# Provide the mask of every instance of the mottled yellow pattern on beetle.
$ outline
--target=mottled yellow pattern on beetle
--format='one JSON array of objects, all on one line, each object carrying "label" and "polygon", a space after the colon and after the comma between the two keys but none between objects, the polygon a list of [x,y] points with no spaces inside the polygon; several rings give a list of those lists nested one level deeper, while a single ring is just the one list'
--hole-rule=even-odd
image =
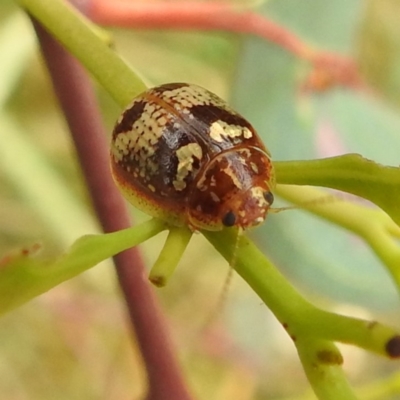
[{"label": "mottled yellow pattern on beetle", "polygon": [[190,143],[185,146],[180,147],[176,152],[179,162],[177,169],[176,179],[173,182],[175,189],[179,191],[183,190],[186,186],[186,182],[184,180],[193,169],[193,164],[196,158],[201,161],[202,155],[202,150],[200,146],[196,143]]},{"label": "mottled yellow pattern on beetle", "polygon": [[226,137],[233,138],[242,136],[247,139],[252,137],[252,132],[246,127],[235,125],[229,124],[223,121],[219,120],[215,122],[210,126],[210,137],[218,142],[222,142]]},{"label": "mottled yellow pattern on beetle", "polygon": [[160,93],[160,98],[168,101],[172,101],[176,110],[181,111],[185,113],[189,113],[192,106],[205,105],[213,105],[218,106],[227,110],[233,112],[235,111],[229,107],[226,102],[217,96],[205,89],[198,86],[192,85],[188,85],[175,89],[167,90]]},{"label": "mottled yellow pattern on beetle", "polygon": [[[151,160],[155,150],[155,145],[163,134],[165,127],[169,120],[165,114],[165,110],[158,104],[148,102],[145,106],[140,118],[133,123],[131,130],[123,132],[117,135],[111,148],[112,154],[117,162],[121,162],[126,158],[135,163],[136,167],[132,172],[139,176],[149,180],[150,176],[158,172],[158,166],[155,162]],[[136,100],[129,106],[131,108],[140,101]],[[149,188],[154,192],[154,186],[150,185]],[[129,172],[131,170],[130,166],[127,166]],[[121,122],[123,115],[118,121]]]}]

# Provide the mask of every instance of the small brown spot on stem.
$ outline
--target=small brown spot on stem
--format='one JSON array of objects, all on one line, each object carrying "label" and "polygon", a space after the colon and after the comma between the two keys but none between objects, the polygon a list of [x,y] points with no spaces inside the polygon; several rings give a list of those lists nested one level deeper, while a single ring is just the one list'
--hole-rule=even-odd
[{"label": "small brown spot on stem", "polygon": [[399,335],[395,335],[397,336],[392,337],[387,343],[385,347],[386,351],[391,358],[399,358],[400,356],[400,337]]},{"label": "small brown spot on stem", "polygon": [[157,287],[163,287],[167,284],[166,283],[165,277],[161,276],[154,276],[150,278],[151,283],[155,285]]},{"label": "small brown spot on stem", "polygon": [[317,357],[320,363],[332,365],[340,365],[343,363],[343,359],[342,355],[338,352],[336,351],[326,350],[322,350],[317,352]]}]

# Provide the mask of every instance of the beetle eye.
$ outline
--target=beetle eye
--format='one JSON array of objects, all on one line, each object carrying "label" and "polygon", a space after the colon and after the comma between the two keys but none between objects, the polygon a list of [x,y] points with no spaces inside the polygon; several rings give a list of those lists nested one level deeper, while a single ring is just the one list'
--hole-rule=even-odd
[{"label": "beetle eye", "polygon": [[236,220],[236,218],[235,214],[231,211],[230,211],[226,213],[222,220],[222,224],[226,227],[231,227],[235,224]]},{"label": "beetle eye", "polygon": [[264,192],[264,198],[269,205],[273,205],[272,204],[274,201],[274,194],[273,196],[272,192],[268,191],[266,192]]}]

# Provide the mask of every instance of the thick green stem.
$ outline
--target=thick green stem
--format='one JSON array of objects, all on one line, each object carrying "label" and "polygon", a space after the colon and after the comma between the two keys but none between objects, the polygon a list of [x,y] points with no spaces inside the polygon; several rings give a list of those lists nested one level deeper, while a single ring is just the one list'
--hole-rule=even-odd
[{"label": "thick green stem", "polygon": [[[243,235],[239,241],[236,251],[235,269],[257,293],[260,297],[269,307],[284,326],[288,323],[288,317],[293,321],[300,323],[301,317],[305,311],[315,307],[303,298],[288,282],[267,258]],[[236,241],[236,231],[226,229],[223,233],[219,232],[202,232],[213,245],[224,257],[230,263]],[[298,316],[300,320],[297,321]]]},{"label": "thick green stem", "polygon": [[183,254],[186,249],[192,235],[192,231],[185,227],[170,227],[168,236],[165,244],[159,256],[150,272],[149,277],[150,281],[157,286],[161,287],[166,285],[169,279],[175,270]]},{"label": "thick green stem", "polygon": [[380,207],[390,215],[396,223],[400,226],[400,209],[399,205],[400,191],[400,168],[380,165],[357,154],[349,154],[341,156],[323,159],[281,162],[274,163],[276,173],[277,181],[282,184],[291,184],[320,186],[333,188],[360,196],[373,202]]},{"label": "thick green stem", "polygon": [[341,366],[343,361],[340,353],[336,346],[329,341],[321,340],[300,339],[296,345],[302,363],[308,379],[312,385],[315,393],[319,399],[328,400],[355,400],[357,399],[349,384]]},{"label": "thick green stem", "polygon": [[[291,285],[277,269],[246,237],[242,237],[238,246],[235,269],[247,282],[277,317],[292,338],[310,338],[344,342],[372,351],[384,356],[397,357],[397,348],[394,350],[395,354],[388,350],[388,344],[394,340],[395,346],[400,339],[396,330],[377,323],[339,315],[318,309],[302,297]],[[226,230],[224,234],[212,232],[202,232],[206,237],[229,263],[232,252],[232,248],[235,244],[236,232]]]},{"label": "thick green stem", "polygon": [[72,278],[112,256],[147,240],[167,228],[163,222],[154,219],[134,227],[102,235],[89,235],[79,238],[64,255],[60,256],[57,260],[50,262],[44,262],[39,259],[28,257],[24,253],[9,257],[5,265],[1,265],[0,296],[3,300],[0,305],[0,314],[7,312],[56,286],[65,281]]},{"label": "thick green stem", "polygon": [[73,54],[110,94],[118,104],[124,107],[131,102],[133,98],[146,89],[145,84],[121,58],[100,39],[93,28],[91,23],[78,13],[67,2],[54,0],[18,0],[19,4],[25,8],[27,12],[33,16]]}]

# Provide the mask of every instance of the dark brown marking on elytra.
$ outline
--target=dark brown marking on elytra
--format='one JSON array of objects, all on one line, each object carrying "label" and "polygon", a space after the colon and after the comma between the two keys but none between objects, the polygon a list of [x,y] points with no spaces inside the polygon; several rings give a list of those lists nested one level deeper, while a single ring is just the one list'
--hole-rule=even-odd
[{"label": "dark brown marking on elytra", "polygon": [[136,120],[140,119],[144,109],[146,102],[143,100],[134,103],[131,107],[125,110],[122,115],[122,120],[118,123],[116,125],[114,129],[114,134],[113,132],[114,138],[118,134],[122,132],[126,132],[131,130],[133,125]]}]

